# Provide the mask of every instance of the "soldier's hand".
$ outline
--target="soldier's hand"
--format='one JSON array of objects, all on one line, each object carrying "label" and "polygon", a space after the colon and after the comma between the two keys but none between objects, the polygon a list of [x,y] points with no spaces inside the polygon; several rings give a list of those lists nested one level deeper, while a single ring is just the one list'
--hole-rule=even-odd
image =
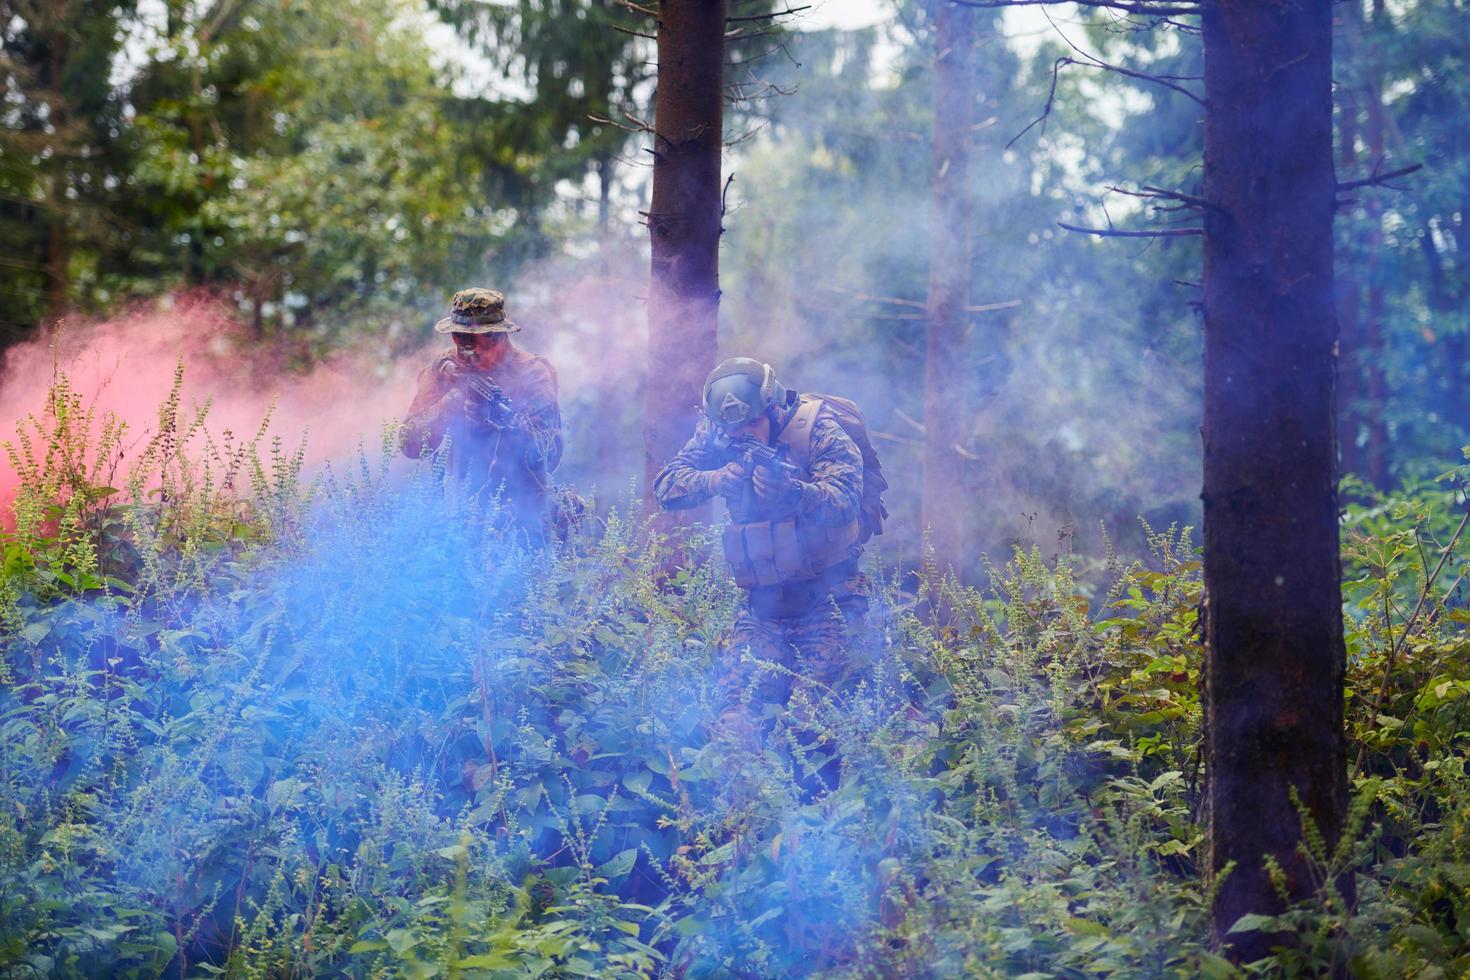
[{"label": "soldier's hand", "polygon": [[737,492],[744,478],[744,472],[739,463],[731,462],[710,474],[710,488],[712,492],[727,496]]},{"label": "soldier's hand", "polygon": [[463,398],[462,411],[465,419],[474,425],[483,429],[492,430],[498,430],[502,427],[489,417],[485,404],[477,398],[471,395],[467,395]]},{"label": "soldier's hand", "polygon": [[752,480],[757,497],[766,502],[784,503],[793,498],[799,491],[795,481],[789,475],[764,467],[757,467],[753,473]]},{"label": "soldier's hand", "polygon": [[448,383],[456,383],[459,378],[461,369],[457,361],[452,358],[447,358],[440,363],[437,370],[439,377],[444,381]]}]

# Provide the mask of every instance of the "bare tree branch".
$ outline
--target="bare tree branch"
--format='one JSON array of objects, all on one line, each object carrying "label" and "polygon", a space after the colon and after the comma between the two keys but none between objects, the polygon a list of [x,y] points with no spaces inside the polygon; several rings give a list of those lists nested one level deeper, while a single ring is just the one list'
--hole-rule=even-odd
[{"label": "bare tree branch", "polygon": [[875,438],[903,445],[918,447],[923,447],[924,444],[922,440],[906,436],[902,436],[871,428],[868,431],[869,435]]},{"label": "bare tree branch", "polygon": [[994,9],[1017,6],[1050,6],[1069,1],[1083,7],[1114,10],[1126,13],[1164,18],[1176,16],[1199,15],[1202,11],[1202,5],[1195,3],[1173,3],[1157,5],[1141,0],[1134,2],[1127,0],[950,0],[953,4],[983,9]]},{"label": "bare tree branch", "polygon": [[633,36],[657,41],[656,35],[645,32],[630,29],[614,24],[609,26],[615,31]]},{"label": "bare tree branch", "polygon": [[927,309],[925,302],[896,297],[870,294],[848,289],[840,286],[825,284],[819,284],[818,288],[850,296],[856,299],[872,302],[886,303],[920,309]]},{"label": "bare tree branch", "polygon": [[1041,114],[1012,138],[1005,146],[1004,150],[1008,151],[1018,140],[1033,128],[1040,124],[1044,135],[1046,123],[1053,108],[1059,77],[1059,71],[1065,64],[1075,63],[1073,59],[1064,56],[1057,59],[1053,66],[1051,85],[1045,105]]},{"label": "bare tree branch", "polygon": [[1342,191],[1360,188],[1385,185],[1390,180],[1410,174],[1422,169],[1424,164],[1415,164],[1380,174],[1376,173],[1366,178],[1345,182],[1336,183],[1336,191]]},{"label": "bare tree branch", "polygon": [[789,96],[795,93],[796,88],[784,89],[777,84],[758,80],[759,88],[752,92],[746,92],[746,83],[742,82],[728,84],[724,88],[725,97],[728,101],[737,103],[762,100],[776,96]]},{"label": "bare tree branch", "polygon": [[761,122],[738,135],[724,140],[723,145],[726,149],[737,146],[752,139],[766,128],[770,123],[769,117],[763,117]]},{"label": "bare tree branch", "polygon": [[728,192],[735,178],[735,174],[732,172],[728,175],[720,196],[720,216],[722,220],[727,213],[727,198]]},{"label": "bare tree branch", "polygon": [[975,313],[990,312],[1017,308],[1022,305],[1022,300],[1016,298],[1015,300],[1003,301],[994,303],[977,305],[968,305],[963,308],[964,312]]},{"label": "bare tree branch", "polygon": [[1110,64],[1082,49],[1068,38],[1053,21],[1049,12],[1043,9],[1043,15],[1066,44],[1075,52],[1085,60],[1070,62],[1086,67],[1097,67],[1126,76],[1156,83],[1186,96],[1202,106],[1205,104],[1203,98],[1178,84],[1175,79],[1184,80],[1199,80],[1191,76],[1166,76],[1137,71]]},{"label": "bare tree branch", "polygon": [[[776,42],[771,48],[744,58],[739,62],[737,66],[746,66],[762,60],[778,52],[785,55],[792,65],[798,68],[802,67],[801,63],[793,57],[784,40]],[[784,32],[765,32],[760,36],[787,37]]]},{"label": "bare tree branch", "polygon": [[1124,230],[1087,228],[1058,222],[1059,227],[1070,231],[1102,237],[1137,238],[1175,237],[1203,235],[1203,228],[1194,227],[1146,230]]},{"label": "bare tree branch", "polygon": [[746,16],[726,17],[726,23],[732,23],[770,20],[811,9],[811,4],[797,7],[789,7],[785,10]]},{"label": "bare tree branch", "polygon": [[1083,61],[1068,56],[1058,57],[1053,66],[1051,84],[1046,102],[1040,115],[1008,141],[1003,149],[1008,150],[1028,132],[1040,124],[1044,134],[1046,124],[1054,106],[1061,68],[1069,64],[1104,69],[1128,76],[1155,82],[1180,93],[1203,105],[1201,98],[1173,81],[1176,77],[1185,80],[1195,80],[1193,76],[1159,76],[1107,64],[1078,49],[1073,45],[1074,50],[1090,60]]},{"label": "bare tree branch", "polygon": [[652,127],[630,115],[628,117],[635,125],[629,125],[606,117],[590,114],[586,117],[591,121],[596,123],[610,125],[629,133],[653,133]]},{"label": "bare tree branch", "polygon": [[[1178,202],[1192,209],[1205,210],[1220,210],[1219,206],[1202,197],[1145,185],[1136,191],[1116,186],[1109,187],[1110,191],[1137,198],[1152,200],[1168,200]],[[1177,210],[1175,209],[1158,209],[1162,210]]]},{"label": "bare tree branch", "polygon": [[901,409],[895,407],[894,412],[897,417],[921,434],[925,434],[925,429],[924,425],[913,418]]},{"label": "bare tree branch", "polygon": [[[891,304],[924,311],[928,311],[928,304],[922,301],[890,296],[869,294],[830,284],[819,284],[818,288],[852,297],[856,299],[871,302]],[[1020,299],[984,304],[963,306],[963,311],[970,313],[982,313],[1015,308],[1023,305]],[[873,314],[872,319],[923,319],[927,313],[915,314]]]}]

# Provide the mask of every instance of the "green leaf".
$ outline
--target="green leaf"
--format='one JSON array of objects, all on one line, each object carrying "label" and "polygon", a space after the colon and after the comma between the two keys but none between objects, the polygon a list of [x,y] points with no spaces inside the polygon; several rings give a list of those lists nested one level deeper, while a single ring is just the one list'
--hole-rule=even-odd
[{"label": "green leaf", "polygon": [[1226,959],[1213,953],[1207,952],[1199,953],[1201,975],[1209,980],[1227,980],[1240,975],[1238,969]]},{"label": "green leaf", "polygon": [[1107,927],[1094,921],[1080,918],[1067,918],[1063,923],[1066,929],[1076,935],[1086,936],[1107,937],[1111,935]]},{"label": "green leaf", "polygon": [[639,848],[629,848],[620,852],[608,861],[597,867],[596,874],[614,881],[630,873],[636,863],[639,852]]},{"label": "green leaf", "polygon": [[472,955],[456,961],[454,965],[459,968],[466,969],[514,969],[518,964],[513,960],[502,953],[489,953]]},{"label": "green leaf", "polygon": [[594,794],[579,794],[574,801],[574,810],[579,813],[586,814],[602,811],[607,802],[605,798]]},{"label": "green leaf", "polygon": [[1149,790],[1156,794],[1160,789],[1182,780],[1184,775],[1178,771],[1168,771],[1159,776],[1149,784]]},{"label": "green leaf", "polygon": [[1279,928],[1276,917],[1254,914],[1247,914],[1240,917],[1230,928],[1229,933],[1260,931],[1272,931]]}]

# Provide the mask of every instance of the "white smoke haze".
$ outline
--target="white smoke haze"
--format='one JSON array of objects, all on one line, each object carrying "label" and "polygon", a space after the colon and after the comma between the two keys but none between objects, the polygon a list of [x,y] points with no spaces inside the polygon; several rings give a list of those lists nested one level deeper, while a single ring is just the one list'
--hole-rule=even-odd
[{"label": "white smoke haze", "polygon": [[[1014,55],[1051,42],[1022,11],[1009,11],[982,43],[984,57],[996,62],[979,108],[974,162],[977,242],[968,359],[976,383],[953,400],[971,432],[961,451],[970,460],[973,548],[1002,559],[1014,541],[1052,542],[1062,529],[1075,528],[1083,551],[1097,545],[1098,521],[1127,540],[1140,513],[1157,522],[1195,519],[1198,478],[1198,379],[1195,330],[1187,290],[1175,287],[1163,306],[1137,283],[1128,245],[1081,241],[1054,228],[1057,217],[1092,207],[1098,174],[1075,172],[1078,144],[1115,135],[1118,123],[1058,116],[1049,135],[1001,149],[1038,108],[1046,79],[1030,77]],[[854,397],[865,410],[890,477],[890,532],[874,543],[886,560],[912,565],[919,558],[922,430],[923,311],[928,255],[928,82],[923,25],[897,21],[889,13],[856,33],[812,30],[789,41],[800,65],[783,64],[772,79],[793,91],[769,101],[770,121],[727,154],[726,170],[734,175],[722,252],[721,357],[745,353],[771,361],[788,385]],[[293,447],[306,434],[308,471],[378,443],[384,426],[406,411],[418,372],[446,342],[430,329],[436,314],[409,318],[393,351],[371,337],[319,357],[285,337],[256,338],[231,318],[229,301],[190,293],[99,320],[73,317],[64,328],[7,351],[0,395],[0,423],[40,411],[54,369],[64,370],[83,395],[128,420],[135,437],[146,433],[180,354],[186,364],[185,403],[210,403],[210,432],[253,433],[269,409],[273,433]],[[501,289],[522,329],[515,342],[551,360],[558,372],[568,451],[558,478],[605,503],[623,500],[641,469],[641,423],[646,337],[647,243],[637,215],[646,198],[649,171],[631,146],[618,173],[610,230],[599,238],[586,217],[595,187],[568,188],[553,223],[570,234],[554,254],[508,274],[487,270],[474,282],[443,283],[442,296],[476,283]],[[15,477],[0,465],[0,509],[13,493]],[[1138,324],[1156,320],[1156,344]],[[817,28],[838,14],[818,10]],[[749,121],[732,113],[732,130]]]},{"label": "white smoke haze", "polygon": [[[982,79],[972,162],[976,241],[966,359],[971,385],[952,395],[953,410],[966,418],[970,436],[957,450],[968,462],[966,497],[973,501],[966,540],[1001,561],[1015,542],[1052,547],[1058,534],[1070,528],[1079,551],[1101,553],[1100,522],[1127,548],[1141,545],[1137,520],[1197,523],[1199,472],[1199,336],[1189,288],[1142,279],[1139,246],[1095,241],[1057,229],[1056,220],[1099,210],[1094,192],[1118,175],[1078,170],[1085,144],[1112,143],[1125,116],[1147,106],[1126,101],[1101,115],[1079,118],[1058,107],[1048,130],[1005,146],[1041,109],[1049,80],[1013,58],[1018,11],[1009,11],[981,41]],[[889,23],[869,33],[803,37],[793,46],[801,66],[778,80],[800,88],[773,106],[774,122],[728,161],[735,178],[722,259],[722,354],[748,353],[771,360],[787,384],[852,396],[864,407],[890,479],[891,535],[875,541],[886,558],[910,564],[917,559],[923,428],[924,323],[930,236],[929,73],[923,24]],[[1182,279],[1198,277],[1196,248],[1165,243]],[[873,82],[894,67],[888,47],[897,39],[910,60],[901,84]],[[1131,207],[1114,196],[1107,205],[1118,221],[1129,220]],[[1030,44],[1059,43],[1053,33]]]}]

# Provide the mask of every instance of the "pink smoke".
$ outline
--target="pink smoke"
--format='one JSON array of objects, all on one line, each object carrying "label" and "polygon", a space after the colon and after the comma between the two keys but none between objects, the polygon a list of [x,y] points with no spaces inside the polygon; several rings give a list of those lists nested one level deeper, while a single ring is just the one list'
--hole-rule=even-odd
[{"label": "pink smoke", "polygon": [[[422,345],[396,358],[382,355],[380,340],[314,361],[304,340],[289,337],[253,338],[250,328],[231,317],[229,300],[203,292],[172,296],[99,321],[73,318],[61,328],[4,352],[0,367],[0,442],[14,440],[17,421],[42,412],[55,369],[66,373],[76,391],[95,406],[98,420],[109,410],[129,423],[129,440],[144,440],[157,429],[157,408],[168,393],[178,356],[185,358],[184,407],[211,402],[205,428],[218,439],[227,429],[238,439],[252,437],[273,403],[272,423],[260,450],[268,452],[271,435],[279,435],[291,451],[306,437],[308,472],[353,455],[360,443],[375,456],[384,424],[404,415],[412,399],[418,372],[449,344],[422,322]],[[646,257],[636,249],[620,247],[591,261],[565,256],[540,263],[507,283],[487,283],[507,292],[509,313],[524,327],[515,342],[550,359],[559,373],[563,416],[568,428],[568,462],[580,459],[579,475],[607,477],[614,486],[637,458],[637,425],[621,436],[615,419],[640,407],[645,338],[643,292],[646,285]],[[0,451],[0,527],[12,526],[11,507],[19,479]]]},{"label": "pink smoke", "polygon": [[[270,435],[279,435],[292,450],[306,437],[308,467],[351,454],[361,442],[371,451],[377,447],[384,422],[402,415],[412,397],[416,374],[428,354],[390,362],[350,352],[317,363],[306,371],[291,368],[305,359],[304,352],[287,340],[255,341],[248,328],[229,317],[223,301],[196,293],[101,321],[72,321],[6,353],[0,375],[0,441],[14,440],[15,424],[29,414],[41,414],[54,371],[64,372],[84,399],[95,406],[98,420],[109,410],[129,423],[128,442],[145,439],[157,429],[157,408],[170,389],[177,358],[184,357],[183,405],[187,408],[211,402],[205,428],[217,438],[228,429],[238,438],[253,436],[269,410],[272,422],[261,452],[268,452]],[[0,455],[0,517],[8,525],[18,478],[6,456]]]}]

